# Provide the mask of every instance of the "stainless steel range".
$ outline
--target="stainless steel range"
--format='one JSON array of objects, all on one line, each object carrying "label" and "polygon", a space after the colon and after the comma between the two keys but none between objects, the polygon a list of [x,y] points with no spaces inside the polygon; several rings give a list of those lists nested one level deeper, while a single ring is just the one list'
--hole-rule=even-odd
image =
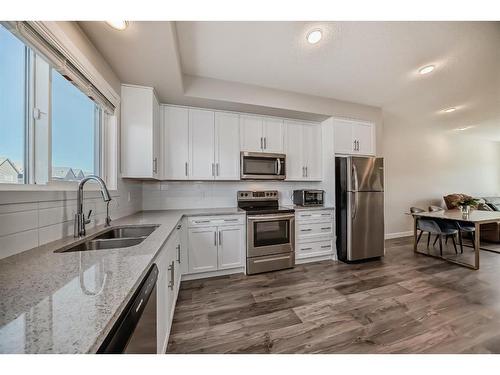
[{"label": "stainless steel range", "polygon": [[247,265],[246,270],[248,275],[294,267],[295,263],[295,255],[294,251],[295,237],[295,217],[293,209],[279,206],[279,195],[278,191],[240,191],[237,193],[238,207],[245,210],[247,214]]}]

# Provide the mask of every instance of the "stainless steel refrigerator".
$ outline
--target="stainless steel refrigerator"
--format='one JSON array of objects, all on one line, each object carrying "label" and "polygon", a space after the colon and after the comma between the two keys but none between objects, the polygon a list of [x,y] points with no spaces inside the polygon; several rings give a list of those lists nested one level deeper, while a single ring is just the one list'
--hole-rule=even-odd
[{"label": "stainless steel refrigerator", "polygon": [[336,235],[338,259],[347,262],[380,257],[384,255],[384,171],[383,158],[347,156],[335,158]]}]

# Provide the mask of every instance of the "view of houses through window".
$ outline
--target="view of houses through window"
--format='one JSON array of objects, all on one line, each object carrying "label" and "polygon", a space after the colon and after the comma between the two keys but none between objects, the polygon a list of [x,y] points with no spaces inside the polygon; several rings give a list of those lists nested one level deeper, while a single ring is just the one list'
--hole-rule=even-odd
[{"label": "view of houses through window", "polygon": [[[29,141],[31,115],[34,109],[34,104],[26,98],[32,98],[31,90],[40,82],[30,83],[36,76],[36,64],[30,63],[31,49],[4,27],[0,25],[0,112],[2,116],[0,123],[0,183],[16,184],[33,183],[26,172],[29,168],[40,168],[40,164],[48,172],[49,166],[46,161],[42,163],[30,159],[28,155],[37,155],[33,151],[37,142],[49,143],[49,139],[35,139],[35,143]],[[50,151],[51,157],[45,160],[52,160],[50,181],[77,181],[87,175],[100,173],[101,148],[101,133],[102,111],[94,102],[56,70],[52,68],[50,72],[50,83],[42,83],[42,85],[52,85],[45,92],[50,92],[50,130],[45,138],[51,133]]]},{"label": "view of houses through window", "polygon": [[52,69],[52,145],[52,178],[56,180],[79,180],[88,174],[98,174],[99,166],[96,162],[99,158],[99,111],[95,103],[68,81],[56,70]]},{"label": "view of houses through window", "polygon": [[25,155],[26,113],[26,93],[25,89],[26,85],[26,54],[27,50],[25,45],[4,28],[0,25],[0,113],[2,113],[2,118],[0,121],[0,183],[24,183]]}]

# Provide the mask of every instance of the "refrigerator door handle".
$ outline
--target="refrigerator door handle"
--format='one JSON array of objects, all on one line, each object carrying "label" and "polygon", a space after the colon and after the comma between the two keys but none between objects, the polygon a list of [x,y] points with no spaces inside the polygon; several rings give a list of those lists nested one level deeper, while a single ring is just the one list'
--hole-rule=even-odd
[{"label": "refrigerator door handle", "polygon": [[355,191],[357,192],[359,188],[358,180],[358,176],[357,169],[354,163],[352,163],[352,173],[354,180],[354,184],[353,191]]},{"label": "refrigerator door handle", "polygon": [[357,199],[358,199],[357,194],[358,194],[357,192],[353,192],[352,194],[351,207],[351,217],[353,221],[356,217],[357,213],[357,208],[358,204]]}]

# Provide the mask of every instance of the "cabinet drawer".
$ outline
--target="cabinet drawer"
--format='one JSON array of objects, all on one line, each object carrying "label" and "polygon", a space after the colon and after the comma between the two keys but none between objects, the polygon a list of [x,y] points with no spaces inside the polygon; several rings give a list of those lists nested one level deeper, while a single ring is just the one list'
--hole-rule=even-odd
[{"label": "cabinet drawer", "polygon": [[232,215],[230,216],[204,216],[188,217],[188,226],[191,227],[219,226],[228,225],[245,225],[245,215]]},{"label": "cabinet drawer", "polygon": [[299,240],[308,238],[313,237],[333,237],[333,222],[326,222],[324,223],[307,223],[299,224],[297,231],[297,236]]},{"label": "cabinet drawer", "polygon": [[310,242],[297,244],[296,253],[297,259],[300,259],[325,255],[331,254],[333,251],[333,240],[325,240],[327,241]]},{"label": "cabinet drawer", "polygon": [[333,219],[333,210],[329,209],[330,210],[320,210],[302,211],[298,211],[296,212],[296,216],[298,221],[332,221]]}]

